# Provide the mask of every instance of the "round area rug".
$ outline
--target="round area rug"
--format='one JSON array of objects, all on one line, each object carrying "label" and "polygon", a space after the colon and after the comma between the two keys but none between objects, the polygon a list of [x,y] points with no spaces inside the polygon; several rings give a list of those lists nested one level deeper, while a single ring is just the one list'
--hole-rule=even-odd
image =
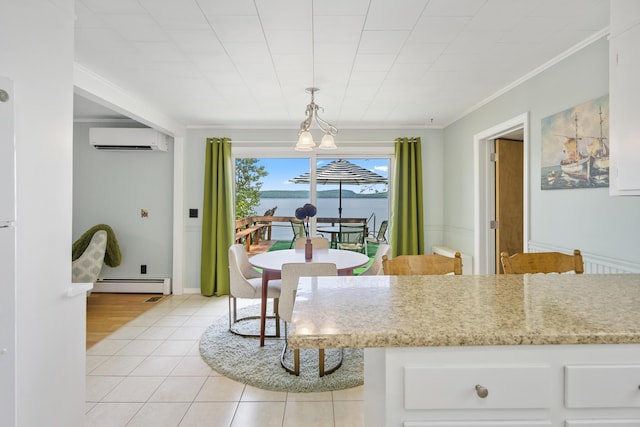
[{"label": "round area rug", "polygon": [[[318,377],[318,349],[301,349],[300,354],[300,376],[295,376],[286,372],[280,364],[280,357],[284,343],[284,338],[266,338],[264,347],[259,347],[259,338],[245,338],[228,332],[228,316],[225,315],[214,322],[203,334],[200,340],[200,352],[202,357],[211,368],[223,375],[240,382],[266,390],[294,392],[316,392],[338,390],[363,385],[363,349],[344,349],[342,366],[333,373],[322,377]],[[325,365],[327,369],[335,364],[339,356],[339,349],[325,349]],[[260,305],[252,305],[238,310],[238,318],[259,313]],[[252,333],[259,332],[259,319],[242,322],[252,329]],[[267,319],[267,334],[273,334],[275,327],[273,320]],[[288,349],[285,362],[292,367],[293,352]],[[285,333],[282,325],[281,334]]]}]

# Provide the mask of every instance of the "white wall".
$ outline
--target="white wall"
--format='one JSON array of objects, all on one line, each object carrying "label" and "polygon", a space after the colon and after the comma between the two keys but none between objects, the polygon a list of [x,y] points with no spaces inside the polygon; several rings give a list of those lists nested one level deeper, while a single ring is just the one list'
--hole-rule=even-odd
[{"label": "white wall", "polygon": [[[283,149],[295,156],[300,154],[293,149],[297,135],[297,129],[293,124],[291,129],[268,130],[244,129],[192,129],[187,132],[184,154],[184,212],[190,208],[198,208],[200,213],[198,219],[184,218],[184,289],[186,293],[200,293],[200,285],[201,212],[202,208],[205,142],[207,137],[228,137],[237,142],[262,141],[256,146],[255,157],[277,148]],[[369,147],[380,141],[392,142],[398,137],[421,137],[425,184],[425,193],[426,248],[442,243],[443,207],[442,209],[443,192],[442,131],[437,129],[341,129],[335,140],[338,146],[362,147],[361,153],[366,153]]]},{"label": "white wall", "polygon": [[14,80],[15,94],[17,181],[17,293],[16,302],[17,346],[17,416],[16,425],[23,427],[56,426],[81,427],[84,423],[85,335],[85,297],[70,299],[64,295],[71,283],[72,142],[72,105],[74,0],[21,0],[4,2],[0,16],[0,74]]},{"label": "white wall", "polygon": [[[103,151],[92,148],[89,143],[89,127],[130,127],[132,125],[96,123],[75,123],[74,128],[73,168],[74,172],[73,193],[73,240],[94,225],[104,223],[112,227],[117,238],[122,255],[122,264],[114,268],[104,265],[99,278],[159,278],[172,277],[173,177],[173,144],[169,142],[167,152],[147,151]],[[147,265],[147,275],[140,274],[141,264]],[[141,209],[148,211],[148,218],[141,217]]]},{"label": "white wall", "polygon": [[447,127],[444,132],[444,165],[447,177],[444,182],[445,243],[469,253],[473,253],[473,184],[473,135],[528,111],[530,115],[530,241],[567,249],[578,248],[587,253],[637,263],[640,258],[640,228],[636,219],[640,216],[640,197],[609,197],[608,188],[540,191],[541,120],[545,117],[608,93],[608,40],[601,39]]}]

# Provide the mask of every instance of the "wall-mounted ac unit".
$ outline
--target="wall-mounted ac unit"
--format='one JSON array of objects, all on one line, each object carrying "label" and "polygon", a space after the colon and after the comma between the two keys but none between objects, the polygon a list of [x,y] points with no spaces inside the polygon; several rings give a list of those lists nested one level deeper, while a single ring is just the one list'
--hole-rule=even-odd
[{"label": "wall-mounted ac unit", "polygon": [[167,140],[168,136],[156,130],[149,128],[90,128],[89,132],[90,144],[95,148],[100,150],[123,151],[167,151]]}]

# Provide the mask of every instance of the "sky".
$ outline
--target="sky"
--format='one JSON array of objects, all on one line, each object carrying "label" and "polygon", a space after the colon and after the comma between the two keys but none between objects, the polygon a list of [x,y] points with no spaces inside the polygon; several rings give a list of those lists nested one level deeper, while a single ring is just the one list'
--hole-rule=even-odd
[{"label": "sky", "polygon": [[[304,184],[295,184],[288,181],[291,179],[309,171],[309,158],[259,158],[259,165],[264,165],[269,175],[262,179],[263,183],[262,190],[305,190],[309,187]],[[388,171],[389,159],[385,158],[365,159],[357,159],[347,158],[348,161],[385,177],[388,177]],[[358,193],[364,188],[361,186],[353,186],[343,185],[343,190],[348,189]],[[335,159],[326,159],[317,159],[317,168],[319,168]],[[337,189],[338,185],[320,185],[317,190]],[[378,191],[383,190],[385,185],[375,185]]]}]

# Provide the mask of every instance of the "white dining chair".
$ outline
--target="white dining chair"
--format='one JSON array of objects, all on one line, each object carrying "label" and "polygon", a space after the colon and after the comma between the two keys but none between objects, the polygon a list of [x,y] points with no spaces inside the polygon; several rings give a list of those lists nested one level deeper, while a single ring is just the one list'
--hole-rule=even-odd
[{"label": "white dining chair", "polygon": [[384,274],[382,262],[383,256],[391,257],[391,246],[387,244],[383,243],[379,244],[373,261],[360,275],[380,275]]},{"label": "white dining chair", "polygon": [[[250,265],[244,246],[240,244],[234,244],[229,249],[229,277],[230,281],[229,298],[229,331],[237,335],[248,337],[258,337],[261,335],[242,332],[238,331],[234,326],[241,322],[257,319],[261,319],[259,315],[237,318],[237,298],[256,299],[261,299],[262,281],[262,276],[260,272]],[[275,335],[264,335],[270,337],[280,337],[279,304],[279,300],[281,292],[281,280],[269,280],[268,285],[267,298],[273,299],[274,315],[266,317],[275,319]]]},{"label": "white dining chair", "polygon": [[[332,263],[313,263],[286,263],[282,265],[282,284],[279,308],[279,313],[280,317],[285,323],[285,342],[280,359],[282,367],[288,372],[298,376],[300,371],[300,349],[293,349],[294,366],[292,368],[285,363],[285,356],[288,348],[287,325],[292,320],[292,316],[299,279],[301,277],[333,276],[337,276],[337,271],[336,264]],[[342,349],[340,349],[340,358],[338,363],[329,369],[325,369],[324,348],[319,349],[319,377],[330,374],[340,367],[342,363]]]},{"label": "white dining chair", "polygon": [[[325,237],[316,236],[311,238],[311,242],[314,249],[329,249],[329,240]],[[300,237],[296,238],[294,248],[297,249],[304,249],[306,243],[307,237]]]}]

